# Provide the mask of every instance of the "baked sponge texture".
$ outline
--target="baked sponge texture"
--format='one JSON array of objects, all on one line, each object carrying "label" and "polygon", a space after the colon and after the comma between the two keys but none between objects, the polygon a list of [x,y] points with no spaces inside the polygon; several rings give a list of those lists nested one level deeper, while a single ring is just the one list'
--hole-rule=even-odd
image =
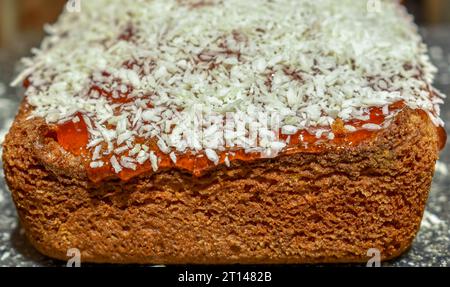
[{"label": "baked sponge texture", "polygon": [[81,159],[63,150],[52,136],[52,126],[37,118],[29,119],[30,108],[25,101],[4,143],[3,159],[6,179],[11,191],[23,227],[30,242],[42,253],[57,259],[66,260],[67,249],[79,248],[82,262],[159,264],[306,263],[364,262],[368,260],[367,252],[371,247],[380,250],[382,260],[387,260],[398,256],[408,249],[419,228],[429,191],[438,154],[439,137],[436,128],[423,112],[406,108],[398,114],[388,128],[378,131],[374,137],[356,146],[339,148],[330,146],[317,153],[301,153],[244,163],[236,162],[229,168],[219,166],[198,178],[175,168],[139,176],[127,182],[113,179],[97,184],[90,182]]}]

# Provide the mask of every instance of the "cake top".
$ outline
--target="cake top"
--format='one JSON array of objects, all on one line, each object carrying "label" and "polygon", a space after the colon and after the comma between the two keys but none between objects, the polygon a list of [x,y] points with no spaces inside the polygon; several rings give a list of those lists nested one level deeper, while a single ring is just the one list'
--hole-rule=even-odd
[{"label": "cake top", "polygon": [[[77,12],[65,11],[56,24],[46,27],[47,36],[39,49],[33,49],[33,57],[22,60],[26,68],[13,84],[26,80],[26,95],[35,117],[43,117],[50,124],[85,122],[88,132],[87,149],[91,151],[91,167],[103,167],[102,155],[109,155],[108,162],[117,174],[124,168],[135,169],[138,164],[148,160],[156,171],[159,162],[157,154],[146,146],[146,141],[155,141],[160,152],[168,155],[175,163],[178,154],[187,153],[203,155],[217,165],[222,152],[232,149],[241,149],[271,156],[282,150],[299,131],[307,131],[318,138],[334,139],[332,126],[338,119],[346,123],[369,120],[371,107],[381,107],[386,120],[393,115],[390,105],[400,102],[411,108],[425,110],[436,125],[444,125],[438,115],[443,96],[431,87],[435,70],[426,54],[426,49],[411,18],[396,1],[324,0],[266,0],[252,1],[230,0],[141,0],[132,2],[124,0],[81,1],[81,10]],[[371,130],[382,129],[383,125],[369,122],[357,128]],[[351,132],[357,129],[348,123],[346,129]],[[289,137],[279,137],[278,131]]]}]

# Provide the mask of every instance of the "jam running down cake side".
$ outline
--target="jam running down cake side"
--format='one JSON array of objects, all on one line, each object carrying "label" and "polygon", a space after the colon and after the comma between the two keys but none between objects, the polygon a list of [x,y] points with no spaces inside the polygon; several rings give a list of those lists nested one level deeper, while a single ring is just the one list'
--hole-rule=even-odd
[{"label": "jam running down cake side", "polygon": [[68,248],[79,248],[82,262],[163,264],[178,263],[299,263],[366,262],[368,249],[378,248],[384,261],[396,257],[409,248],[419,228],[439,152],[447,138],[438,112],[445,96],[431,86],[436,69],[430,62],[424,45],[410,16],[394,1],[380,1],[380,13],[367,9],[366,1],[350,0],[201,1],[161,0],[132,2],[99,0],[84,3],[81,13],[64,12],[56,24],[45,27],[47,35],[32,57],[23,60],[23,71],[12,84],[25,86],[25,97],[15,121],[5,141],[3,159],[6,177],[23,226],[30,241],[41,253],[65,261]]}]

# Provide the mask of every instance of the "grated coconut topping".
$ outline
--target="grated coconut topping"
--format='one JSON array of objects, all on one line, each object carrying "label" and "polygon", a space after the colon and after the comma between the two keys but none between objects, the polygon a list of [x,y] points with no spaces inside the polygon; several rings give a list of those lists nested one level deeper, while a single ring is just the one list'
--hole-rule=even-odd
[{"label": "grated coconut topping", "polygon": [[[31,58],[23,59],[24,69],[13,85],[28,79],[30,84],[26,90],[27,102],[34,107],[32,117],[43,117],[50,124],[80,121],[79,114],[87,125],[89,134],[88,148],[92,155],[91,168],[103,167],[102,155],[110,155],[109,163],[116,173],[149,162],[156,172],[160,160],[153,150],[135,139],[154,139],[159,149],[176,164],[176,154],[189,152],[206,157],[215,164],[219,163],[220,153],[232,148],[271,156],[284,149],[297,131],[307,130],[318,137],[335,138],[329,127],[339,118],[346,122],[356,119],[367,120],[370,107],[381,107],[385,116],[390,117],[389,105],[402,100],[409,108],[425,110],[436,125],[443,125],[438,112],[444,96],[431,87],[436,69],[431,65],[424,45],[411,18],[396,1],[381,1],[378,12],[370,11],[365,0],[262,0],[258,1],[218,0],[189,1],[185,0],[140,0],[132,2],[125,0],[83,1],[80,13],[64,12],[56,24],[45,26],[47,36],[39,49],[33,49]],[[261,113],[277,117],[281,133],[289,136],[283,141],[266,125]],[[379,131],[383,126],[368,123],[361,128]],[[253,129],[260,137],[256,144],[249,135]],[[238,125],[222,124],[230,116]],[[346,131],[354,132],[357,128],[345,124]],[[224,164],[231,166],[227,155]]]}]

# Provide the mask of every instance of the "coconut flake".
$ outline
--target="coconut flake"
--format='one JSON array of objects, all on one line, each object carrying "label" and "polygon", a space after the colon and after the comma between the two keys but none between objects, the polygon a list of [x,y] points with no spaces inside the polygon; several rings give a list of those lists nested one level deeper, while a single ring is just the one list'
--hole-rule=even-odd
[{"label": "coconut flake", "polygon": [[110,162],[115,172],[116,173],[120,173],[122,170],[122,168],[117,159],[115,156],[112,156],[110,160]]},{"label": "coconut flake", "polygon": [[104,162],[102,161],[93,161],[90,163],[90,167],[93,169],[100,168],[104,166]]},{"label": "coconut flake", "polygon": [[297,127],[290,125],[286,125],[282,127],[282,133],[286,135],[293,135],[297,133],[298,129]]},{"label": "coconut flake", "polygon": [[175,153],[173,152],[170,153],[170,158],[175,165],[177,162],[177,158]]},{"label": "coconut flake", "polygon": [[345,130],[349,132],[353,132],[357,131],[357,128],[351,125],[344,125]]},{"label": "coconut flake", "polygon": [[381,126],[376,124],[369,123],[367,124],[362,125],[362,128],[370,131],[374,131],[382,129],[382,127]]},{"label": "coconut flake", "polygon": [[214,163],[216,165],[218,165],[219,161],[219,157],[215,151],[211,149],[207,149],[206,148],[205,153],[208,159]]},{"label": "coconut flake", "polygon": [[158,158],[152,150],[149,155],[152,168],[155,173],[158,169]]},{"label": "coconut flake", "polygon": [[229,158],[228,155],[227,155],[224,160],[225,163],[227,167],[231,167],[231,163]]}]

